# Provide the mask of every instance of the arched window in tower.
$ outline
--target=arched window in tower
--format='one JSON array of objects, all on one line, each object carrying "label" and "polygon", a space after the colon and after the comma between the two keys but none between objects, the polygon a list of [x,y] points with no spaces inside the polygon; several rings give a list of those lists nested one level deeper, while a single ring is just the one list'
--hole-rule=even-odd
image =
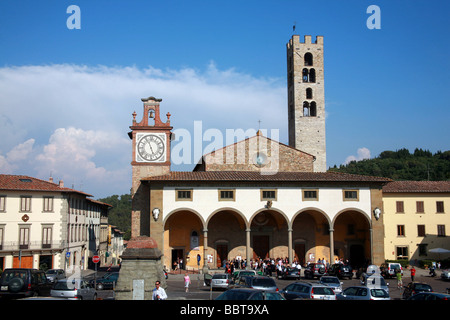
[{"label": "arched window in tower", "polygon": [[312,88],[307,88],[306,91],[306,99],[312,99],[313,97],[313,93]]},{"label": "arched window in tower", "polygon": [[303,101],[303,116],[305,117],[309,117],[310,113],[310,107],[309,103],[305,101],[304,103]]},{"label": "arched window in tower", "polygon": [[309,116],[314,117],[318,116],[317,115],[317,109],[316,104],[314,101],[310,103],[309,114]]},{"label": "arched window in tower", "polygon": [[308,82],[309,76],[308,69],[306,68],[304,68],[302,72],[302,76],[303,82]]},{"label": "arched window in tower", "polygon": [[312,66],[313,64],[313,58],[312,54],[308,52],[304,56],[304,65],[307,66]]},{"label": "arched window in tower", "polygon": [[312,67],[309,71],[309,82],[315,83],[316,81],[316,75],[314,67],[313,69]]}]

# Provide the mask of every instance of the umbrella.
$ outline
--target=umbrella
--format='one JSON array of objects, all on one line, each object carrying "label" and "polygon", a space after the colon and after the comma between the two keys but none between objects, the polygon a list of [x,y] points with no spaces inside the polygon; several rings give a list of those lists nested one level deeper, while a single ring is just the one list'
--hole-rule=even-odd
[{"label": "umbrella", "polygon": [[439,257],[439,261],[440,259],[441,252],[442,253],[450,253],[450,250],[442,248],[434,248],[427,251],[434,253],[438,253]]}]

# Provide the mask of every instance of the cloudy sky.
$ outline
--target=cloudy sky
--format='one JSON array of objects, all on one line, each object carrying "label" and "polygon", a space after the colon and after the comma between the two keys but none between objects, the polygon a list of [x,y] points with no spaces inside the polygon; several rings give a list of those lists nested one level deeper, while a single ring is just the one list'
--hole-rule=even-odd
[{"label": "cloudy sky", "polygon": [[[202,132],[217,130],[225,135],[226,129],[266,129],[277,133],[280,141],[287,144],[286,44],[294,33],[301,35],[324,36],[327,151],[327,166],[340,165],[347,161],[373,157],[386,150],[423,148],[433,152],[449,150],[450,61],[447,18],[450,8],[449,1],[353,0],[306,1],[296,0],[264,1],[216,1],[70,0],[47,1],[1,0],[0,8],[0,173],[24,174],[44,179],[64,180],[65,185],[91,194],[96,198],[129,192],[131,184],[131,142],[127,135],[134,110],[142,117],[142,98],[152,96],[163,99],[161,114],[171,113],[171,123],[178,132],[192,132],[200,123]],[[373,21],[373,12],[367,12],[369,5],[377,5],[380,10],[380,29],[369,29],[367,21]],[[192,151],[190,163],[173,166],[172,170],[191,170],[198,159]]]}]

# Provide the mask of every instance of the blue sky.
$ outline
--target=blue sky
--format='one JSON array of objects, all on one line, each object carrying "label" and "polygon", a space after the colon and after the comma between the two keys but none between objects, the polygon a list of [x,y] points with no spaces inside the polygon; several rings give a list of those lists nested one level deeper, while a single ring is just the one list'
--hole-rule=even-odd
[{"label": "blue sky", "polygon": [[[259,119],[264,130],[279,130],[279,140],[287,144],[286,45],[293,33],[292,26],[296,25],[295,33],[301,35],[324,36],[327,155],[327,166],[340,165],[350,158],[376,157],[385,150],[424,148],[433,152],[449,150],[449,105],[450,98],[449,25],[447,21],[450,5],[448,1],[353,0],[295,1],[149,1],[139,0],[101,1],[97,0],[45,1],[0,0],[0,169],[1,173],[26,174],[47,180],[50,175],[66,184],[100,197],[129,192],[131,181],[131,143],[127,136],[133,111],[142,114],[141,98],[151,96],[162,98],[162,113],[171,112],[173,128],[193,131],[194,121],[201,121],[203,130],[214,128],[221,130],[258,128]],[[371,4],[381,8],[381,29],[367,29],[366,22],[370,15],[366,11]],[[66,22],[71,15],[66,9],[71,5],[77,5],[81,11],[80,29],[68,29]],[[191,165],[174,166],[173,170],[192,170]]]}]

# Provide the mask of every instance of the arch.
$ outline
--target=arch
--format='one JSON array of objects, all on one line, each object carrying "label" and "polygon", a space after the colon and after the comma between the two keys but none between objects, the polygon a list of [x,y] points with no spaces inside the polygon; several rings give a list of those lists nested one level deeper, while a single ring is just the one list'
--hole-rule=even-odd
[{"label": "arch", "polygon": [[348,208],[346,208],[336,213],[333,218],[331,222],[331,226],[333,229],[337,218],[341,215],[347,212],[352,211],[358,212],[360,213],[366,218],[370,228],[372,228],[372,223],[370,214],[358,208],[350,207]]},{"label": "arch", "polygon": [[166,226],[166,224],[169,218],[173,215],[180,212],[186,211],[190,212],[194,214],[199,218],[202,223],[203,227],[203,229],[206,228],[207,225],[200,213],[195,210],[191,208],[186,208],[182,207],[184,208],[178,208],[173,210],[166,215],[164,216],[163,223],[163,228],[167,227]]},{"label": "arch", "polygon": [[207,228],[211,219],[213,218],[213,216],[222,211],[228,211],[232,212],[238,216],[242,218],[245,225],[245,228],[248,228],[249,224],[245,216],[240,210],[230,207],[223,207],[213,211],[213,212],[209,214],[205,224],[206,229]]},{"label": "arch", "polygon": [[312,88],[307,88],[306,91],[306,99],[313,99],[313,92]]},{"label": "arch", "polygon": [[307,82],[315,83],[316,81],[316,73],[314,68],[311,68],[309,71],[309,76],[308,80],[310,80]]},{"label": "arch", "polygon": [[309,116],[314,117],[318,116],[317,115],[317,108],[315,100],[314,102],[313,100],[310,104],[309,112]]},{"label": "arch", "polygon": [[[263,212],[267,212],[272,214],[272,212],[282,215],[281,216],[285,219],[282,221],[286,222],[286,223],[289,228],[289,220],[287,216],[284,212],[279,209],[271,207],[272,208],[262,208],[253,213],[249,220],[249,225],[251,226],[254,221],[258,224],[259,223],[260,224],[264,222],[256,222],[255,217],[259,214]],[[281,227],[281,223],[280,219],[276,219],[277,225],[277,227]]]},{"label": "arch", "polygon": [[313,64],[313,55],[309,52],[307,52],[304,56],[304,65],[307,66],[312,66]]},{"label": "arch", "polygon": [[309,73],[307,68],[304,68],[302,71],[302,81],[305,82],[309,82]]},{"label": "arch", "polygon": [[303,116],[305,117],[309,117],[310,115],[310,104],[306,101],[304,101],[303,104]]}]

